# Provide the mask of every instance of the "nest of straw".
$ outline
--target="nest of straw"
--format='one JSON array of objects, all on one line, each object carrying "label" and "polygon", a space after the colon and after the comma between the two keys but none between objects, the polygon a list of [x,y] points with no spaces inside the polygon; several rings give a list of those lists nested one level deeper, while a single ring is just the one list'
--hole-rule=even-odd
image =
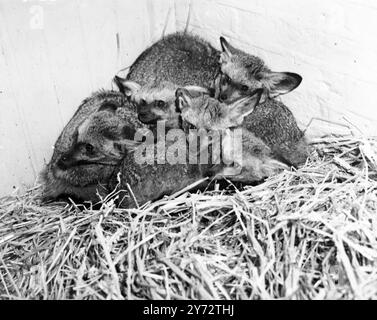
[{"label": "nest of straw", "polygon": [[377,299],[377,138],[327,137],[312,142],[315,150],[305,166],[295,171],[287,171],[270,178],[260,185],[241,189],[208,191],[199,193],[182,192],[136,209],[118,209],[114,204],[115,194],[105,198],[98,210],[73,204],[57,203],[42,205],[37,202],[38,188],[29,191],[23,195],[2,198],[0,204],[0,298],[5,299],[283,299]]}]

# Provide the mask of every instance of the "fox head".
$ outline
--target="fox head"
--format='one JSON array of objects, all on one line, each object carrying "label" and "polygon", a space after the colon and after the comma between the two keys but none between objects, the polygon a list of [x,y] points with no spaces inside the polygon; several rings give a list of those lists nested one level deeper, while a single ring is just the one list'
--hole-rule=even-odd
[{"label": "fox head", "polygon": [[[176,103],[176,91],[178,86],[169,82],[162,82],[157,86],[147,86],[149,85],[141,86],[134,81],[126,80],[116,76],[114,80],[120,91],[128,97],[129,99],[136,107],[138,115],[138,119],[143,123],[148,124],[154,124],[158,121],[164,121],[167,128],[178,128],[180,125],[180,113]],[[183,87],[191,92],[206,94],[210,92],[205,88],[194,86]]]},{"label": "fox head", "polygon": [[230,104],[227,104],[205,94],[185,88],[180,88],[176,90],[176,103],[181,114],[182,120],[190,124],[198,129],[215,130],[224,130],[230,128],[241,126],[244,118],[251,113],[259,102],[263,91],[262,89],[257,89],[248,96],[236,100]]},{"label": "fox head", "polygon": [[97,111],[82,122],[77,128],[74,134],[74,142],[70,149],[61,155],[56,165],[62,170],[67,170],[73,167],[87,165],[116,165],[124,156],[128,149],[130,151],[135,144],[133,140],[136,129],[126,124],[124,119],[116,114],[116,110],[119,106],[115,103],[110,103],[106,102]]},{"label": "fox head", "polygon": [[220,62],[221,76],[219,82],[219,98],[223,101],[229,102],[251,93],[256,89],[263,88],[263,94],[261,100],[262,103],[268,98],[273,98],[291,91],[298,87],[302,80],[301,76],[295,73],[287,72],[273,72],[267,67],[262,59],[244,52],[231,46],[223,37],[219,37],[222,49],[220,56]]},{"label": "fox head", "polygon": [[116,92],[100,90],[84,100],[57,140],[51,160],[46,166],[40,176],[43,185],[42,198],[46,201],[61,196],[71,196],[78,199],[85,199],[98,200],[97,191],[103,194],[108,194],[107,184],[119,166],[120,155],[128,151],[127,140],[132,139],[134,128],[140,129],[144,127],[136,118],[136,113],[132,110],[130,105],[122,94]]},{"label": "fox head", "polygon": [[[233,166],[224,166],[217,174],[220,176],[226,176],[237,181],[247,182],[254,181],[258,181],[285,168],[284,164],[272,158],[272,151],[262,140],[258,138],[252,133],[242,127],[242,151],[239,155],[239,150],[235,148],[233,137],[235,129],[241,126],[245,117],[251,113],[259,102],[264,89],[257,89],[248,96],[240,98],[230,104],[226,104],[206,95],[198,94],[185,89],[180,88],[176,90],[177,104],[182,116],[183,123],[187,122],[198,129],[204,129],[209,131],[218,130],[222,132],[221,144],[222,156],[222,160],[226,163],[234,162]],[[207,148],[208,144],[203,144],[200,148]]]}]

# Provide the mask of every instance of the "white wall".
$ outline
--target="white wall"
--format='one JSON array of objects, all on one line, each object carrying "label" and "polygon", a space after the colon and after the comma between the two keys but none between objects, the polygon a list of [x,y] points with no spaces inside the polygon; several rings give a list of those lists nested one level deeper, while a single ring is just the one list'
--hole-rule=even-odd
[{"label": "white wall", "polygon": [[[50,159],[56,139],[83,99],[99,88],[110,88],[111,80],[118,70],[130,64],[146,46],[161,36],[167,20],[167,33],[175,30],[174,0],[148,0],[41,0],[0,0],[0,165],[0,196],[8,194],[15,188],[32,185],[43,166]],[[119,46],[116,38],[119,34]]]},{"label": "white wall", "polygon": [[[273,70],[297,72],[303,76],[303,83],[293,92],[281,98],[294,113],[302,127],[306,126],[313,116],[347,125],[352,122],[352,131],[377,136],[377,70],[377,0],[329,0],[325,1],[307,0],[192,0],[190,30],[200,33],[217,42],[219,34],[226,36],[234,45],[261,57]],[[336,125],[323,122],[314,122],[307,132],[309,136],[318,135],[330,132],[337,133],[350,133],[349,129]],[[190,2],[183,0],[178,0],[177,28],[184,28]]]},{"label": "white wall", "polygon": [[[298,72],[305,80],[296,90],[281,98],[294,113],[301,127],[305,126],[313,116],[345,124],[352,123],[354,131],[361,130],[366,134],[377,135],[377,76],[377,2],[373,0],[202,0],[39,0],[0,0],[0,195],[8,194],[13,188],[32,185],[43,164],[49,160],[55,140],[82,100],[93,91],[101,87],[110,88],[110,80],[118,70],[131,64],[142,50],[161,36],[166,25],[166,33],[185,28],[190,2],[191,12],[189,30],[200,34],[219,48],[218,37],[223,34],[236,46],[263,58],[273,70]],[[309,128],[308,135],[319,135],[330,132],[349,133],[347,128],[322,122],[316,122]]]}]

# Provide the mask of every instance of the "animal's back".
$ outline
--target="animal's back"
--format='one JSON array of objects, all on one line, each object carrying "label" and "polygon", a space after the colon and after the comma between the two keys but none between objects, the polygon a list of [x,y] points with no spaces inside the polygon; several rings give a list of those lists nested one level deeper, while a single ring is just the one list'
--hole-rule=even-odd
[{"label": "animal's back", "polygon": [[[132,191],[139,205],[143,204],[150,200],[153,201],[158,199],[165,195],[168,195],[178,191],[202,178],[202,176],[197,166],[184,164],[138,164],[133,157],[133,155],[127,155],[123,161],[119,169],[121,173],[121,189],[127,191],[128,191],[127,183]],[[126,208],[135,207],[134,201],[131,195],[130,194],[120,202],[120,206]],[[114,187],[115,180],[113,180],[113,185]]]},{"label": "animal's back", "polygon": [[130,68],[127,79],[134,81],[142,85],[157,85],[162,81],[166,81],[171,82],[180,86],[195,85],[206,87],[210,87],[219,69],[218,64],[219,52],[206,41],[195,35],[179,32],[167,36],[158,41],[144,51],[136,60]]}]

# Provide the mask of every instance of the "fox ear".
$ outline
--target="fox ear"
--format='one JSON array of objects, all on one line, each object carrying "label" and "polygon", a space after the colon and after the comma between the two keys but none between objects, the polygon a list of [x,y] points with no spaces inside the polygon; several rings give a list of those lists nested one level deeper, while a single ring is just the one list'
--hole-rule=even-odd
[{"label": "fox ear", "polygon": [[302,81],[302,77],[296,73],[284,72],[260,72],[257,76],[264,85],[268,89],[269,95],[272,98],[280,95],[285,94],[293,90],[300,85]]},{"label": "fox ear", "polygon": [[137,83],[133,81],[127,80],[126,79],[115,76],[113,80],[114,82],[117,86],[120,92],[124,94],[128,97],[130,97],[136,93],[140,88],[141,86]]},{"label": "fox ear", "polygon": [[197,86],[191,85],[193,86],[185,86],[184,88],[188,93],[191,97],[195,97],[200,95],[203,94],[210,94],[210,91],[207,89],[203,87]]},{"label": "fox ear", "polygon": [[98,110],[98,112],[103,111],[107,111],[113,113],[115,113],[119,106],[115,103],[111,102],[106,102],[102,104]]},{"label": "fox ear", "polygon": [[234,51],[234,49],[227,41],[224,37],[220,37],[220,43],[222,48],[222,52],[221,57],[223,59],[229,58],[233,55]]},{"label": "fox ear", "polygon": [[185,88],[178,88],[175,93],[176,99],[176,107],[181,111],[186,108],[188,108],[191,104],[191,96],[189,91]]},{"label": "fox ear", "polygon": [[91,117],[87,118],[77,127],[77,129],[75,135],[75,141],[76,143],[80,141],[78,140],[81,140],[83,136],[85,136],[90,125],[91,119]]},{"label": "fox ear", "polygon": [[230,118],[233,123],[238,125],[242,123],[243,119],[253,111],[255,106],[258,104],[261,98],[263,91],[263,89],[256,89],[251,96],[249,96],[239,99],[230,105],[230,109],[229,114]]}]

